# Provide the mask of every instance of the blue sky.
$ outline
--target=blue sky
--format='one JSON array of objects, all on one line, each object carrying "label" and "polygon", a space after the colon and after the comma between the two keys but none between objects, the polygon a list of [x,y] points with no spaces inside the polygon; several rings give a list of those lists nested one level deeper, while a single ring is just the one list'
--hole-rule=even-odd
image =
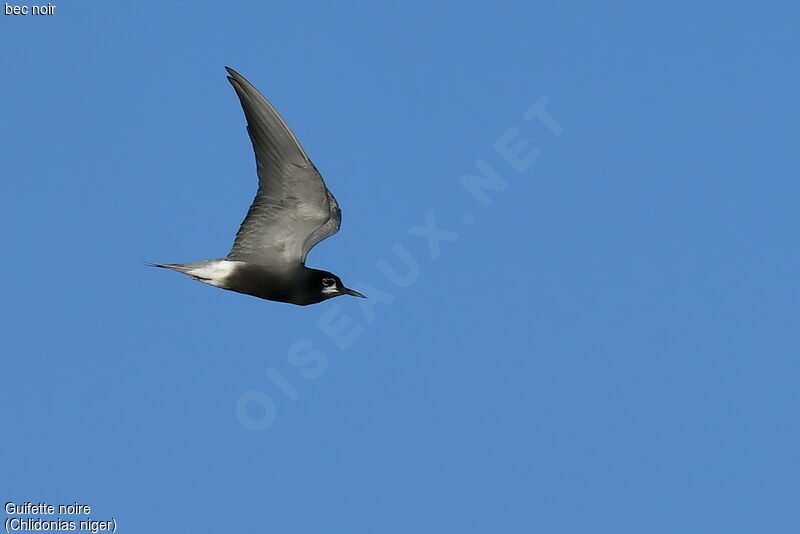
[{"label": "blue sky", "polygon": [[[4,501],[90,504],[93,519],[116,518],[120,532],[382,532],[624,533],[797,532],[798,524],[798,273],[798,8],[793,3],[674,3],[667,5],[528,2],[492,4],[407,2],[393,6],[282,2],[69,2],[49,17],[1,17],[0,217],[4,249],[1,321],[3,434],[0,492]],[[343,297],[303,309],[230,293],[143,265],[143,261],[178,262],[224,256],[256,188],[254,162],[239,105],[222,66],[235,67],[268,96],[294,130],[343,207],[342,230],[313,250],[307,264],[332,271],[372,296],[366,301]],[[499,186],[476,197],[462,183],[490,167]],[[438,230],[433,243],[419,230],[432,215]],[[549,120],[525,114],[538,102]]]}]

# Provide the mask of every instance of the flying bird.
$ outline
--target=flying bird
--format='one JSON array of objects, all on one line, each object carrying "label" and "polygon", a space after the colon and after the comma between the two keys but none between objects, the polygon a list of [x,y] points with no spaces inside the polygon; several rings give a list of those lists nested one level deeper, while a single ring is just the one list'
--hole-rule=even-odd
[{"label": "flying bird", "polygon": [[365,298],[361,293],[346,287],[338,276],[330,272],[306,267],[305,262],[310,248],[339,231],[342,214],[336,200],[325,184],[320,174],[286,123],[261,93],[241,75],[227,66],[228,78],[240,101],[247,123],[247,129],[254,148],[259,185],[255,198],[237,233],[233,246],[227,257],[188,263],[151,265],[176,271],[213,286],[269,300],[307,306],[340,295],[349,295]]}]

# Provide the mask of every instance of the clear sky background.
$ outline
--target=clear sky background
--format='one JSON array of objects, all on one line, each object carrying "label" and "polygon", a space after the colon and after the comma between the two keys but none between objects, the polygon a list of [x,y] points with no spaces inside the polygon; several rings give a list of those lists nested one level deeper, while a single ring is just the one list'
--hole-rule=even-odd
[{"label": "clear sky background", "polygon": [[[60,2],[53,17],[0,17],[0,188],[3,255],[0,324],[2,422],[0,492],[3,501],[90,504],[93,519],[117,518],[119,532],[400,533],[708,533],[797,532],[800,485],[798,255],[798,9],[794,3],[679,2],[666,4],[521,2],[474,6],[460,2],[342,5],[302,2],[152,2]],[[239,103],[225,78],[224,64],[241,71],[271,100],[299,137],[343,207],[342,230],[313,250],[307,264],[332,271],[372,297],[365,302],[345,296],[305,309],[222,291],[141,263],[193,261],[225,255],[256,189],[254,162]],[[478,199],[462,185],[462,175],[479,175],[480,160],[507,186]],[[425,226],[427,212],[448,240],[430,242],[413,227]],[[536,103],[545,103],[551,122],[523,115]],[[502,148],[526,141],[516,168]]]}]

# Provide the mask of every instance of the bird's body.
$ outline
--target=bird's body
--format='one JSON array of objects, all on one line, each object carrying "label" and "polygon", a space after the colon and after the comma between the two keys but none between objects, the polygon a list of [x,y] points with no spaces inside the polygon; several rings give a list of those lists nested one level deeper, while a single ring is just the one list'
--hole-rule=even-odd
[{"label": "bird's body", "polygon": [[180,272],[209,285],[270,300],[301,305],[311,304],[344,294],[363,297],[360,293],[345,287],[337,276],[329,272],[305,267],[305,261],[309,250],[315,245],[338,231],[341,220],[341,212],[335,198],[327,188],[321,176],[289,128],[265,98],[243,77],[228,67],[231,82],[241,102],[247,121],[247,129],[254,147],[259,178],[258,192],[238,232],[232,249],[227,257],[190,263],[153,265]]},{"label": "bird's body", "polygon": [[[300,305],[306,305],[320,302],[320,292],[314,289],[318,287],[325,289],[321,281],[327,277],[336,278],[332,273],[301,266],[290,269],[279,270],[258,264],[221,258],[182,264],[156,264],[156,266],[175,270],[207,284],[240,293],[252,295],[263,299]],[[321,294],[328,298],[338,295],[333,291]]]}]

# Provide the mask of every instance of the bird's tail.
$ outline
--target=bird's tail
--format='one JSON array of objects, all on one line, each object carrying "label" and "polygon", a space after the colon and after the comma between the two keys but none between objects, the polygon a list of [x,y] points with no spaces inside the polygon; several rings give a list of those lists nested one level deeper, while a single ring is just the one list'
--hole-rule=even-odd
[{"label": "bird's tail", "polygon": [[[212,283],[208,281],[226,277],[229,273],[229,269],[223,267],[231,263],[224,259],[213,259],[196,262],[174,264],[146,263],[151,266],[161,268],[172,270],[189,276],[197,280]],[[219,268],[222,264],[222,269]]]},{"label": "bird's tail", "polygon": [[186,274],[193,268],[195,264],[162,264],[158,263],[144,262],[145,265],[153,267],[168,269],[172,270]]}]

